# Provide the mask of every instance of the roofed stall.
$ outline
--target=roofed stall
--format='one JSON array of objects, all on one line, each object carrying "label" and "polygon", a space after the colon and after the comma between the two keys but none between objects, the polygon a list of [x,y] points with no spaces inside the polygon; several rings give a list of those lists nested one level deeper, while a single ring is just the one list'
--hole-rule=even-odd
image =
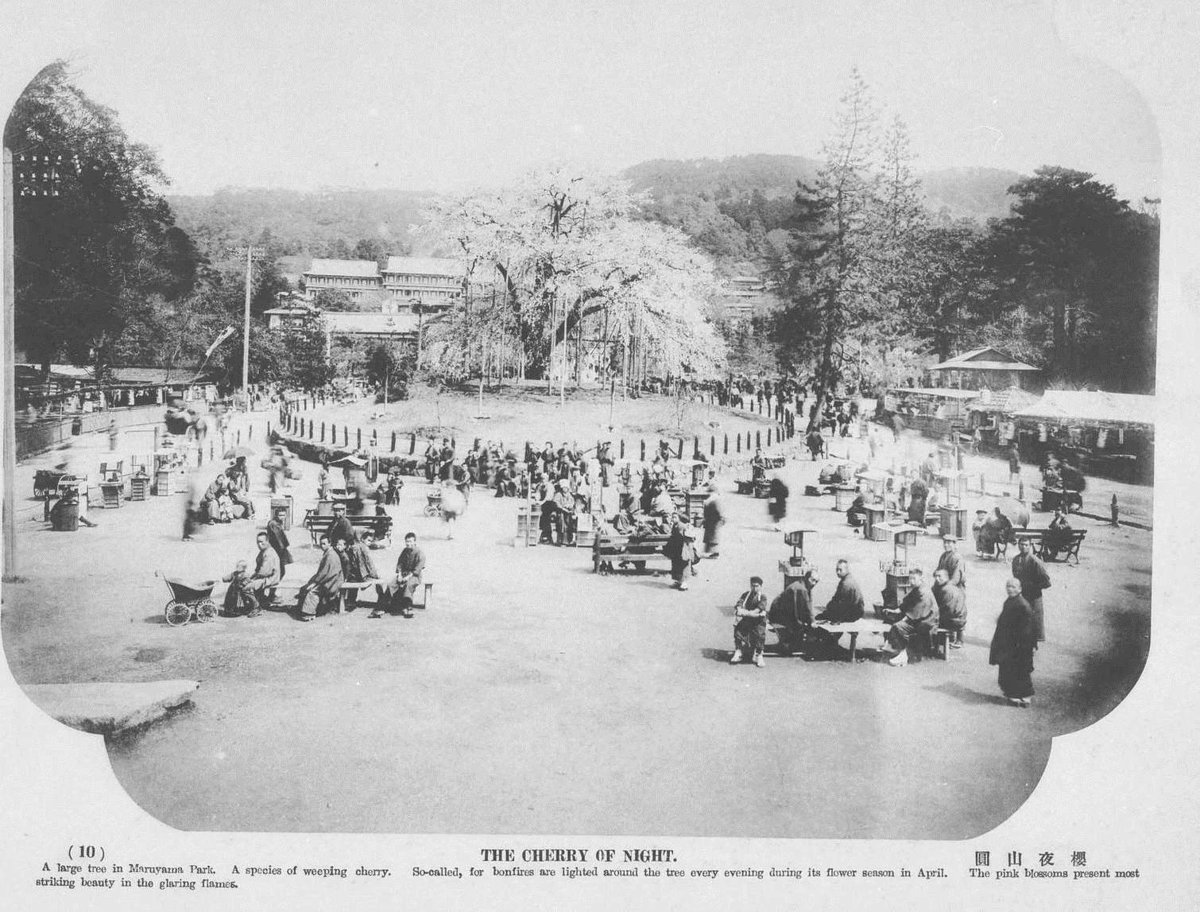
[{"label": "roofed stall", "polygon": [[1022,454],[1039,461],[1046,452],[1057,452],[1075,460],[1084,473],[1143,483],[1152,482],[1155,409],[1155,397],[1151,396],[1093,391],[1048,390],[1037,402],[1014,412],[1013,416]]}]

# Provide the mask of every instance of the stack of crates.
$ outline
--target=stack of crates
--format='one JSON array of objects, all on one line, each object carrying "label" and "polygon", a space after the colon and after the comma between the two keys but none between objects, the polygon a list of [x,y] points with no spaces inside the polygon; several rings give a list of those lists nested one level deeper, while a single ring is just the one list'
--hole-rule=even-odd
[{"label": "stack of crates", "polygon": [[514,543],[514,547],[534,547],[539,543],[540,535],[540,505],[528,501],[526,504],[518,507],[517,516],[517,528]]}]

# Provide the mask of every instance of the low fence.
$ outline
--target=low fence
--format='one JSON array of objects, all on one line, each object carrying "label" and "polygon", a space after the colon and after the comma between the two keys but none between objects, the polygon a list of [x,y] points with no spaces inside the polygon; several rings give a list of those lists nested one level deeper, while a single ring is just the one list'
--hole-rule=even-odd
[{"label": "low fence", "polygon": [[[382,434],[374,427],[364,435],[363,429],[331,421],[318,421],[302,414],[329,403],[331,399],[319,395],[294,398],[280,408],[280,432],[297,441],[323,445],[328,449],[356,452],[367,447],[380,456],[388,455],[417,457],[418,432],[393,430]],[[795,419],[790,409],[772,409],[770,403],[756,410],[754,400],[749,400],[742,409],[727,406],[733,413],[756,414],[774,421],[774,426],[730,434],[695,435],[690,438],[672,438],[672,455],[679,459],[690,458],[700,452],[714,467],[727,466],[749,460],[756,449],[770,450],[795,437]],[[612,439],[612,455],[614,459],[646,462],[657,451],[659,439]],[[512,448],[522,459],[530,442],[526,440],[520,449]],[[457,451],[457,440],[452,438],[452,445]]]},{"label": "low fence", "polygon": [[16,427],[16,459],[22,460],[62,445],[76,435],[76,422],[78,435],[107,430],[114,421],[118,429],[157,423],[162,419],[162,406],[156,405],[139,406],[107,409],[102,411],[35,420]]}]

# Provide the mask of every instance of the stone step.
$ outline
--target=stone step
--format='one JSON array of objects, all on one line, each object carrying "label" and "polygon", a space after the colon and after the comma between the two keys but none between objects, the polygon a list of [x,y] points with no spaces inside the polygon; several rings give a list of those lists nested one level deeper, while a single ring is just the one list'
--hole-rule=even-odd
[{"label": "stone step", "polygon": [[35,705],[59,722],[85,732],[108,735],[159,720],[172,709],[189,702],[199,686],[198,681],[176,679],[135,683],[104,682],[26,685],[23,689]]}]

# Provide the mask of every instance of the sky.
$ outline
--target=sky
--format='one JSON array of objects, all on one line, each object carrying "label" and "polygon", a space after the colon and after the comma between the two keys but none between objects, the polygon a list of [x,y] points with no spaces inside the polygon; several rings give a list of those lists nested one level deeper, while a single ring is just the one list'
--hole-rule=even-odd
[{"label": "sky", "polygon": [[504,182],[541,163],[567,160],[612,171],[651,158],[707,158],[763,152],[817,156],[852,67],[858,67],[884,109],[906,121],[922,171],[948,167],[995,167],[1027,172],[1052,163],[1093,172],[1129,199],[1159,195],[1160,147],[1151,111],[1125,77],[1062,42],[1052,4],[1038,0],[944,0],[809,2],[682,0],[582,2],[281,2],[270,4],[208,0],[204,3],[126,0],[91,4],[71,18],[50,50],[73,61],[82,88],[117,111],[128,133],[158,150],[176,193],[208,193],[222,186],[399,188],[443,191]]}]

